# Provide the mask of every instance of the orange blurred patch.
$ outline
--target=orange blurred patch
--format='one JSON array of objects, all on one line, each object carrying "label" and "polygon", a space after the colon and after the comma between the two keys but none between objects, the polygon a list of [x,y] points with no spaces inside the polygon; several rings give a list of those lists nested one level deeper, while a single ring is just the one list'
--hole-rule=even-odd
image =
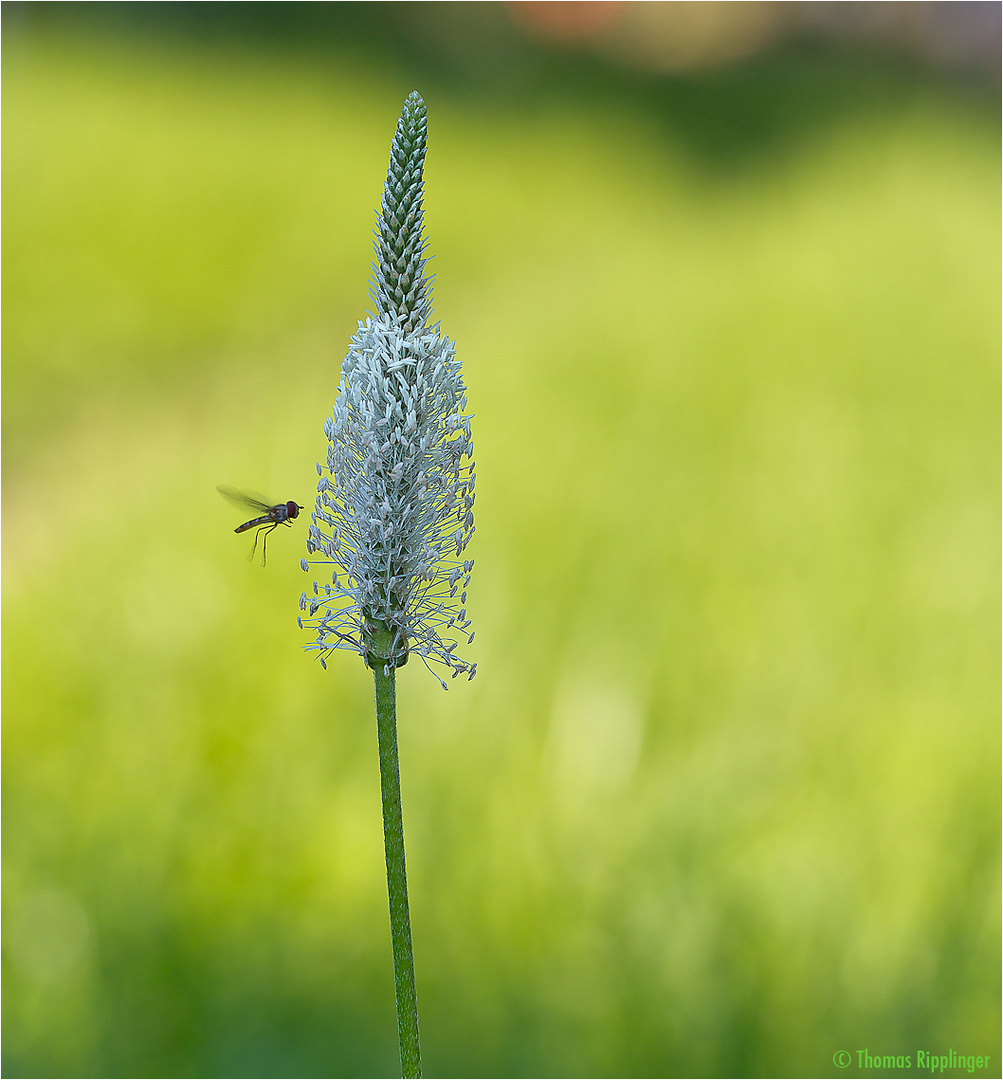
[{"label": "orange blurred patch", "polygon": [[561,41],[574,41],[596,37],[606,33],[619,22],[627,5],[624,0],[540,0],[510,0],[506,5],[515,21],[526,29],[551,39]]}]

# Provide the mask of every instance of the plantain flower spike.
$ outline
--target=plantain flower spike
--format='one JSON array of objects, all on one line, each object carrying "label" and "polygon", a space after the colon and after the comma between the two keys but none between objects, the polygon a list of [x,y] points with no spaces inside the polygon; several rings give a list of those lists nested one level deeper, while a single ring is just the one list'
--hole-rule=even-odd
[{"label": "plantain flower spike", "polygon": [[474,641],[464,607],[473,561],[461,558],[473,533],[474,463],[466,393],[454,346],[432,323],[431,283],[426,274],[423,210],[423,166],[426,149],[426,106],[417,91],[407,96],[391,147],[389,168],[377,224],[371,295],[377,312],[359,323],[343,362],[337,398],[324,430],[329,442],[326,465],[317,465],[321,478],[307,542],[308,552],[321,558],[302,561],[302,566],[332,566],[330,583],[314,583],[313,594],[302,596],[300,625],[317,634],[307,649],[316,650],[322,664],[337,647],[358,651],[369,665],[402,666],[411,654],[472,678],[477,668],[455,655],[459,636]]}]

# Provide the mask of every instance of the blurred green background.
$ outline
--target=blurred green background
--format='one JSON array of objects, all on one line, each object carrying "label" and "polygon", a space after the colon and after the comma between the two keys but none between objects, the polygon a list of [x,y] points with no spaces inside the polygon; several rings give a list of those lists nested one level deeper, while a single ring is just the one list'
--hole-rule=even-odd
[{"label": "blurred green background", "polygon": [[305,528],[275,533],[266,570],[245,561],[250,542],[213,487],[223,481],[311,504],[342,354],[365,307],[373,224],[396,118],[407,91],[421,90],[429,109],[426,214],[438,317],[465,365],[478,456],[476,567],[469,599],[479,676],[446,692],[414,664],[399,676],[400,749],[424,1064],[427,1076],[860,1076],[855,1052],[999,1054],[999,151],[997,91],[983,79],[871,42],[779,33],[735,54],[655,66],[602,50],[609,29],[547,29],[545,5],[93,5],[4,5],[5,1076],[393,1076],[398,1066],[371,680],[358,659],[342,653],[322,672],[295,626]]}]

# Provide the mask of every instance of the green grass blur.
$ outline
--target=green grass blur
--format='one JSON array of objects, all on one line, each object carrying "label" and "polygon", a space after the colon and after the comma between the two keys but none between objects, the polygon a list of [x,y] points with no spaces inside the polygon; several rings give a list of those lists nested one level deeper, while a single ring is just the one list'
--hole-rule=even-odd
[{"label": "green grass blur", "polygon": [[[994,116],[957,91],[906,77],[895,93],[866,95],[781,147],[723,165],[645,109],[571,93],[486,104],[432,81],[426,183],[437,315],[465,363],[478,461],[476,568],[469,599],[479,676],[445,693],[415,664],[399,674],[401,764],[424,1062],[426,1075],[834,1076],[833,1051],[1000,1053],[998,632],[999,150]],[[226,481],[310,504],[343,349],[365,307],[373,220],[394,125],[411,76],[376,58],[53,33],[10,39],[4,63],[5,656],[4,1076],[393,1076],[397,1055],[371,682],[359,659],[336,655],[326,673],[304,656],[296,621],[305,528],[274,533],[263,572],[214,485]]]}]

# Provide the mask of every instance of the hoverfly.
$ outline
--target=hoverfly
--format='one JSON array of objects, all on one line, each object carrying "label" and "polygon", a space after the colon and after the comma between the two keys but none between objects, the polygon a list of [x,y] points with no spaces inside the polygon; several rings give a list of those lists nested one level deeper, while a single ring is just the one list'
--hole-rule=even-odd
[{"label": "hoverfly", "polygon": [[239,534],[251,529],[257,529],[249,559],[254,559],[258,537],[262,535],[262,566],[265,566],[267,535],[281,524],[291,526],[292,520],[298,516],[303,507],[292,501],[274,504],[264,496],[256,492],[239,490],[227,485],[218,485],[217,490],[229,502],[243,512],[249,512],[256,515],[237,527],[234,532]]}]

